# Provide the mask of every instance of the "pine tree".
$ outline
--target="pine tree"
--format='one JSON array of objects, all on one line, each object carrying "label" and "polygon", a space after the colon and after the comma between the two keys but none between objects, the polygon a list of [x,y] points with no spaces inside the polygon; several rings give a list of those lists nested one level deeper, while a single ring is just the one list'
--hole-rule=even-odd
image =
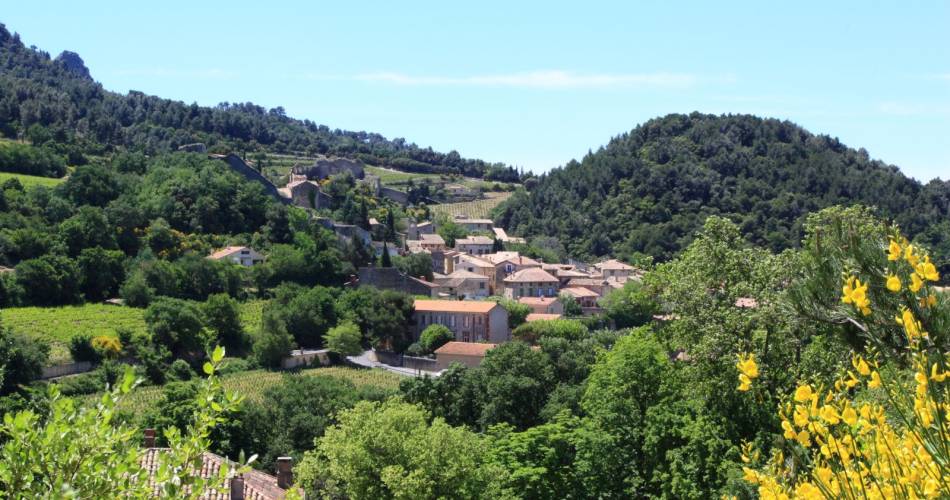
[{"label": "pine tree", "polygon": [[381,267],[387,268],[392,267],[392,263],[390,255],[388,249],[388,245],[385,241],[383,251],[381,258]]},{"label": "pine tree", "polygon": [[396,234],[394,216],[392,210],[387,210],[387,218],[386,222],[387,230],[386,238],[390,241],[395,241],[395,236]]}]

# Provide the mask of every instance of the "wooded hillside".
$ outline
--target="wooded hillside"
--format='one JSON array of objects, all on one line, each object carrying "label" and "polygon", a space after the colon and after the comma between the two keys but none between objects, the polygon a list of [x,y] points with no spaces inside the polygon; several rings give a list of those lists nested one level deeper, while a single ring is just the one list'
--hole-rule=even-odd
[{"label": "wooded hillside", "polygon": [[688,115],[674,114],[648,121],[629,132],[616,137],[599,150],[541,176],[529,194],[517,193],[501,208],[500,224],[519,236],[557,236],[572,255],[584,257],[612,254],[628,258],[640,252],[666,261],[686,246],[709,215],[723,215],[737,222],[748,241],[775,250],[798,246],[802,236],[802,224],[807,213],[833,205],[858,203],[878,207],[881,216],[895,219],[907,233],[932,246],[936,257],[945,268],[950,251],[950,182],[935,181],[923,184],[902,174],[898,168],[870,158],[867,151],[851,149],[832,137],[816,135],[790,122],[744,115],[715,116],[696,113]]}]

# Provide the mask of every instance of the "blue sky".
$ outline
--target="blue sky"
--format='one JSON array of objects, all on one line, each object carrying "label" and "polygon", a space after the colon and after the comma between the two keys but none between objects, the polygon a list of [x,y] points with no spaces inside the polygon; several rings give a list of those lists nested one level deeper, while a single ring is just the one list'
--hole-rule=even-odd
[{"label": "blue sky", "polygon": [[519,165],[539,173],[578,157],[651,118],[673,112],[748,113],[791,120],[814,132],[831,135],[922,180],[950,175],[950,2],[592,2],[351,2],[148,2],[52,2],[33,0],[7,3],[0,14],[0,20],[25,40],[55,55],[65,48],[80,53],[95,78],[111,90],[125,92],[131,89],[203,105],[250,101],[269,107],[283,106],[290,115],[337,128],[373,131],[444,151],[455,149],[465,156]]}]

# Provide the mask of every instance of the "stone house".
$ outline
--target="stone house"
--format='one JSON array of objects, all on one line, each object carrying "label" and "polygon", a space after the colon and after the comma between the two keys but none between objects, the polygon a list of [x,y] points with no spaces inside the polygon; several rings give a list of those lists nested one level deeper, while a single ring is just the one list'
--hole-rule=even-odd
[{"label": "stone house", "polygon": [[398,269],[393,267],[359,267],[358,272],[360,286],[367,285],[382,289],[393,290],[412,295],[433,297],[437,296],[438,285],[418,277],[409,276]]},{"label": "stone house", "polygon": [[455,240],[455,250],[472,255],[486,255],[492,252],[494,242],[491,238],[484,236],[472,236],[465,238]]},{"label": "stone house", "polygon": [[434,282],[439,286],[437,294],[441,297],[461,299],[468,299],[483,298],[490,295],[489,280],[487,276],[462,269],[458,269],[447,275],[435,275]]},{"label": "stone house", "polygon": [[561,289],[560,293],[563,295],[568,295],[573,297],[579,304],[583,308],[592,308],[597,307],[597,301],[601,296],[585,287],[577,286],[575,287],[568,287]]},{"label": "stone house", "polygon": [[494,302],[488,301],[431,300],[416,300],[414,304],[412,333],[414,340],[418,340],[421,333],[428,325],[439,324],[446,326],[453,332],[456,341],[467,342],[478,342],[482,341],[496,343],[509,341],[511,337],[508,325],[508,315],[504,307]]},{"label": "stone house", "polygon": [[559,280],[540,268],[528,268],[516,272],[504,278],[504,296],[511,299],[518,299],[522,297],[557,297],[559,288]]},{"label": "stone house", "polygon": [[637,277],[640,273],[638,269],[615,259],[611,259],[600,263],[594,264],[595,272],[599,274],[606,279],[614,278],[618,281],[624,281],[632,276]]},{"label": "stone house", "polygon": [[251,248],[243,246],[229,246],[214,252],[207,257],[213,260],[228,261],[244,266],[253,266],[264,262],[264,256],[255,250]]},{"label": "stone house", "polygon": [[462,218],[456,217],[454,223],[466,229],[470,233],[480,232],[481,233],[493,233],[494,225],[492,220],[490,219]]},{"label": "stone house", "polygon": [[293,205],[305,208],[316,209],[329,207],[332,201],[331,198],[320,190],[319,184],[301,177],[293,180],[284,187],[278,190],[281,195],[289,199]]}]

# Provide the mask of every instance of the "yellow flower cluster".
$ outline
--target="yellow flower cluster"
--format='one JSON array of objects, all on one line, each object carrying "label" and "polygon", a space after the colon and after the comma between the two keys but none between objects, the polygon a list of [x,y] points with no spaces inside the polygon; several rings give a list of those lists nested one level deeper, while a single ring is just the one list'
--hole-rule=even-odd
[{"label": "yellow flower cluster", "polygon": [[759,370],[752,354],[740,354],[738,363],[736,365],[739,372],[738,376],[740,384],[737,389],[744,392],[747,391],[751,388],[752,381],[759,376]]},{"label": "yellow flower cluster", "polygon": [[[907,287],[914,293],[918,293],[926,281],[935,282],[940,280],[939,273],[928,255],[921,256],[918,252],[918,248],[911,244],[904,238],[890,239],[887,255],[888,260],[897,263],[903,260],[910,266],[910,283]],[[888,275],[886,285],[889,290],[896,293],[902,291],[902,282],[896,274],[892,273]]]},{"label": "yellow flower cluster", "polygon": [[[923,354],[914,356],[916,388],[912,412],[901,427],[894,426],[885,415],[884,406],[876,404],[856,404],[849,396],[850,389],[862,383],[870,388],[885,391],[888,399],[899,401],[901,388],[882,383],[876,364],[855,356],[852,362],[855,370],[836,382],[836,389],[827,391],[804,384],[797,387],[792,399],[780,412],[784,437],[791,442],[800,464],[811,464],[795,474],[782,453],[776,453],[762,471],[744,466],[744,479],[757,486],[760,497],[766,499],[868,498],[873,499],[906,498],[946,498],[950,493],[950,472],[947,468],[947,433],[950,429],[950,405],[945,403],[948,389],[943,383],[949,375],[933,363],[928,374],[922,362]],[[744,460],[750,455],[747,450],[743,455]]]},{"label": "yellow flower cluster", "polygon": [[858,278],[852,276],[847,280],[842,288],[842,301],[846,304],[852,304],[865,316],[870,315],[870,301],[867,297],[867,283],[863,284]]},{"label": "yellow flower cluster", "polygon": [[[950,386],[947,356],[936,351],[921,323],[910,307],[904,306],[896,317],[909,341],[909,364],[913,371],[913,393],[902,381],[899,374],[881,370],[877,361],[854,356],[849,370],[830,389],[801,383],[779,411],[782,431],[787,444],[783,451],[776,451],[763,467],[752,467],[759,460],[748,444],[743,447],[744,480],[756,486],[761,499],[867,498],[872,499],[908,498],[950,498]],[[903,289],[899,274],[902,260],[909,265],[911,282],[906,300],[910,306],[935,304],[929,289],[919,294],[925,282],[940,279],[929,259],[902,238],[890,240],[886,258],[895,263],[884,277],[886,289],[896,293]],[[867,284],[853,276],[845,280],[842,301],[853,305],[865,316]],[[853,399],[853,392],[864,387],[876,403]],[[739,359],[740,380],[745,372]]]}]

